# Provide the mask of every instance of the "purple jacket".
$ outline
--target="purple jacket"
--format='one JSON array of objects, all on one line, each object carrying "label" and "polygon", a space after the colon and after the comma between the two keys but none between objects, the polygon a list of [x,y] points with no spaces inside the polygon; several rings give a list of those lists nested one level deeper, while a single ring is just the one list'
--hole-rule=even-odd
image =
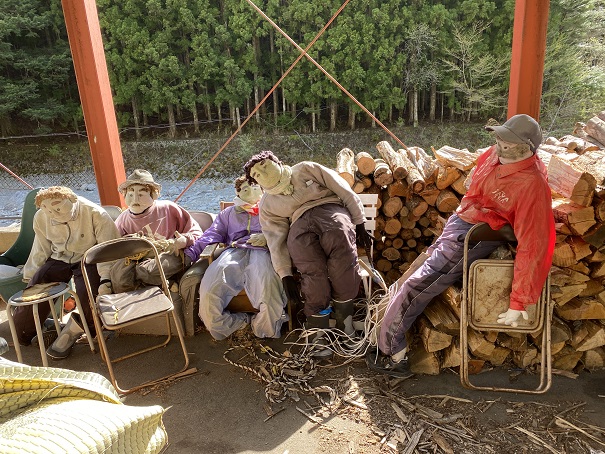
[{"label": "purple jacket", "polygon": [[230,206],[219,213],[210,227],[190,246],[185,249],[184,253],[191,259],[192,263],[196,262],[207,245],[217,243],[223,243],[230,247],[254,249],[262,249],[269,250],[265,247],[253,246],[247,242],[251,234],[258,233],[262,233],[259,220],[259,216],[253,216],[241,208],[234,206]]}]

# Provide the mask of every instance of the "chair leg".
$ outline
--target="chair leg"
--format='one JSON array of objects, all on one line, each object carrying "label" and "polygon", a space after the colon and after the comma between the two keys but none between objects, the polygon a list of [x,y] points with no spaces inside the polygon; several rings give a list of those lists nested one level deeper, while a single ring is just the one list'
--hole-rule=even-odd
[{"label": "chair leg", "polygon": [[[87,340],[89,344],[91,350],[94,354],[95,350],[94,343],[89,329],[88,324],[85,318],[81,303],[75,291],[70,289],[67,293],[74,298],[78,312],[81,315],[83,328],[87,337]],[[103,336],[102,332],[97,332],[97,336]]]},{"label": "chair leg", "polygon": [[17,361],[20,363],[23,363],[23,359],[19,341],[18,338],[12,312],[13,305],[7,304],[6,311],[12,338],[17,357]]}]

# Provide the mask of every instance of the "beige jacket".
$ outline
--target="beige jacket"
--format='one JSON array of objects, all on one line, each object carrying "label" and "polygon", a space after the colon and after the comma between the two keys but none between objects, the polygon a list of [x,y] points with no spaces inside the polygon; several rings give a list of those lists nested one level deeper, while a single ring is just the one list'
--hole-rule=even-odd
[{"label": "beige jacket", "polygon": [[[89,248],[97,244],[120,236],[113,220],[103,208],[84,198],[78,196],[75,218],[63,224],[52,220],[44,210],[38,210],[34,216],[33,225],[35,236],[31,252],[23,270],[23,279],[29,281],[40,267],[50,258],[73,264],[78,263]],[[98,269],[101,279],[109,278],[109,270],[111,263],[98,265]]]},{"label": "beige jacket", "polygon": [[275,195],[265,193],[259,203],[261,228],[266,238],[275,270],[281,278],[292,274],[292,264],[286,243],[291,223],[295,222],[303,213],[314,207],[330,203],[335,203],[345,206],[350,213],[353,224],[357,225],[365,222],[363,206],[358,196],[353,191],[345,180],[334,171],[314,162],[304,161],[293,166],[291,180],[294,190],[290,196],[281,194]]}]

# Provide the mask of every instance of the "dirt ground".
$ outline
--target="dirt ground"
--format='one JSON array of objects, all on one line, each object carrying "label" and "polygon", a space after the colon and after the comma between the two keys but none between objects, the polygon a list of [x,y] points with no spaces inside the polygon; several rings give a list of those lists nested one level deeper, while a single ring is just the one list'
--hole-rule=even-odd
[{"label": "dirt ground", "polygon": [[[170,441],[165,453],[273,453],[277,454],[312,453],[484,453],[496,452],[519,453],[597,453],[605,451],[605,371],[583,372],[575,378],[554,374],[551,389],[543,396],[470,390],[462,387],[455,369],[437,375],[392,379],[370,371],[361,358],[346,363],[339,357],[321,367],[302,362],[295,365],[296,356],[285,357],[283,339],[259,342],[244,339],[216,342],[204,331],[186,341],[194,374],[125,396],[124,403],[131,405],[143,406],[160,404],[167,410],[163,418]],[[129,386],[144,377],[175,367],[180,359],[177,343],[173,341],[165,349],[126,364],[118,363],[117,378]],[[471,377],[474,384],[535,387],[539,377],[529,372],[501,368]],[[53,362],[49,366],[97,372],[107,377],[107,370],[98,353],[93,355],[86,344],[77,344],[68,360]],[[147,336],[121,336],[109,339],[109,348],[120,354],[122,350],[150,341]],[[40,365],[39,350],[35,347],[22,348],[25,364]],[[268,386],[269,378],[279,370],[285,371],[285,383]],[[0,317],[0,336],[10,339],[10,332],[2,310]],[[223,356],[230,347],[227,357],[232,363],[241,364],[244,368],[228,363]],[[12,347],[6,358],[17,360]]]}]

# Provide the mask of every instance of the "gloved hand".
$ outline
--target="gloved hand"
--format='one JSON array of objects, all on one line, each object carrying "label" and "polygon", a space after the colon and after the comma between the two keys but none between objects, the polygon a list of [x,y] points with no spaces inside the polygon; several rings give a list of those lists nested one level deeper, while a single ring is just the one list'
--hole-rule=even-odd
[{"label": "gloved hand", "polygon": [[113,291],[112,287],[111,282],[106,282],[104,283],[99,285],[98,292],[98,294],[99,296],[104,295],[111,294]]},{"label": "gloved hand", "polygon": [[182,235],[177,231],[175,231],[175,237],[172,241],[171,239],[167,251],[174,254],[174,255],[178,255],[180,250],[185,248],[187,245],[187,238]]},{"label": "gloved hand", "polygon": [[254,233],[256,234],[251,234],[250,237],[247,242],[253,246],[262,247],[266,247],[267,243],[266,239],[263,233]]},{"label": "gloved hand", "polygon": [[355,226],[356,234],[356,242],[357,246],[363,248],[367,251],[371,249],[373,239],[365,228],[365,226],[363,223]]},{"label": "gloved hand", "polygon": [[297,304],[302,304],[302,300],[299,289],[298,290],[298,285],[296,281],[293,276],[284,276],[282,279],[283,286],[287,296],[289,300]]},{"label": "gloved hand", "polygon": [[528,320],[528,313],[525,311],[514,310],[509,308],[507,312],[499,314],[497,322],[501,324],[512,326],[514,328],[518,326],[517,321],[521,315],[524,320]]},{"label": "gloved hand", "polygon": [[184,268],[188,268],[192,265],[192,261],[190,257],[186,254],[184,254]]}]

